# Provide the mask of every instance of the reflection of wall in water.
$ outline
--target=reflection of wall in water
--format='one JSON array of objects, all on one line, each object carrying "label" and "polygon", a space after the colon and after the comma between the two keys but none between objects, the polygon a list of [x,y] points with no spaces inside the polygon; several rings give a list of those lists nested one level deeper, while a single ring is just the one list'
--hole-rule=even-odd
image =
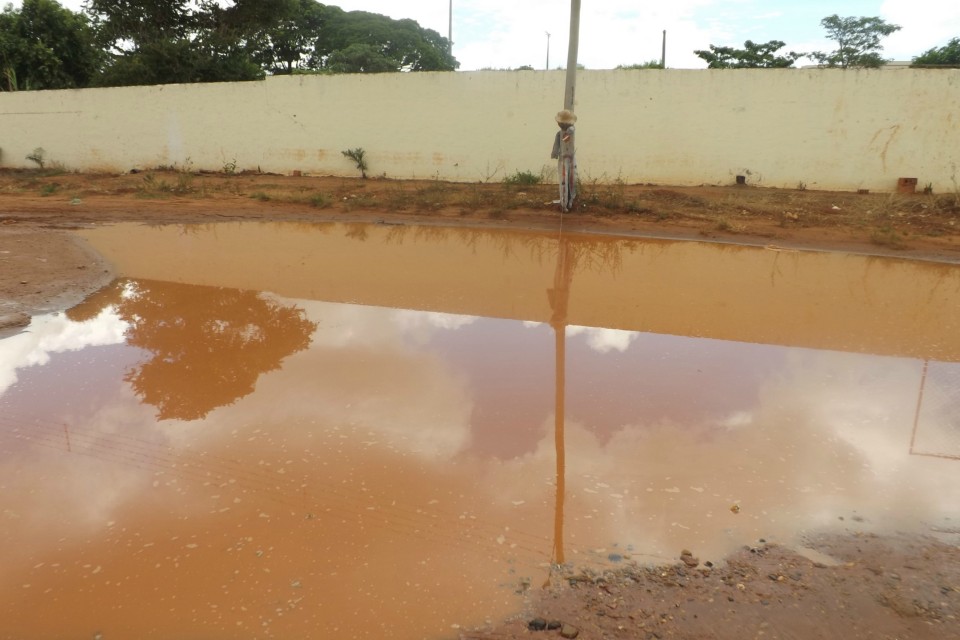
[{"label": "reflection of wall in water", "polygon": [[[563,234],[577,256],[566,321],[571,325],[960,362],[960,267],[852,255],[647,239],[635,240]],[[125,276],[274,292],[285,297],[543,322],[550,322],[553,312],[543,291],[553,287],[558,246],[556,233],[430,229],[368,226],[360,240],[349,225],[222,224],[212,228],[151,228],[124,226],[82,232]]]}]

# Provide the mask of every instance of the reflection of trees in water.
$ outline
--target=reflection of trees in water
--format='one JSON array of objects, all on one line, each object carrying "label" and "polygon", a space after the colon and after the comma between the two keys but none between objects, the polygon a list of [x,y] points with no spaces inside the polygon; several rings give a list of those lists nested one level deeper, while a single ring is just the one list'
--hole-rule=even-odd
[{"label": "reflection of trees in water", "polygon": [[194,420],[202,418],[215,408],[229,404],[251,393],[259,375],[279,368],[283,359],[308,347],[316,324],[307,320],[303,310],[283,305],[252,291],[144,280],[119,281],[68,313],[71,319],[89,318],[94,307],[101,309],[108,304],[115,305],[119,316],[130,325],[127,331],[127,343],[151,352],[154,357],[127,372],[125,379],[143,401],[156,407],[158,419]]}]

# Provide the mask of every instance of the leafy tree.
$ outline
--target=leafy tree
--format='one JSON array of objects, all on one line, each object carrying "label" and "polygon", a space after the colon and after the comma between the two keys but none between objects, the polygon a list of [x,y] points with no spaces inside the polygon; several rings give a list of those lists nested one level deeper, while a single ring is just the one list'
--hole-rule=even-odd
[{"label": "leafy tree", "polygon": [[399,60],[388,58],[382,50],[374,45],[361,43],[353,43],[344,48],[332,52],[325,61],[324,68],[332,73],[378,73],[398,71],[400,64]]},{"label": "leafy tree", "polygon": [[52,0],[25,0],[19,11],[8,4],[0,16],[0,86],[6,90],[29,89],[62,89],[88,86],[100,66],[102,57],[94,42],[94,33],[87,19],[81,14],[74,13]]},{"label": "leafy tree", "polygon": [[952,67],[960,67],[960,37],[956,38],[952,38],[945,46],[939,48],[935,47],[914,58],[912,66],[929,66]]},{"label": "leafy tree", "polygon": [[[332,71],[363,68],[368,71],[446,71],[455,69],[460,65],[451,54],[448,40],[435,31],[421,27],[416,21],[408,19],[395,20],[383,15],[360,11],[345,12],[338,8],[327,6],[326,23],[318,35],[309,65],[314,68]],[[346,62],[358,59],[370,65],[351,65]],[[366,45],[370,48],[354,47],[347,51],[353,45]],[[394,68],[385,69],[389,62]]]},{"label": "leafy tree", "polygon": [[716,69],[723,68],[781,68],[792,67],[796,60],[808,54],[800,53],[791,51],[783,56],[775,53],[785,46],[784,42],[777,40],[772,40],[765,43],[756,43],[746,39],[743,50],[729,47],[709,45],[709,50],[694,50],[695,54],[708,63],[708,68]]},{"label": "leafy tree", "polygon": [[898,25],[890,24],[878,17],[840,17],[835,14],[821,19],[821,24],[827,32],[826,37],[837,43],[837,49],[829,53],[815,52],[809,54],[822,65],[830,67],[855,67],[876,68],[882,66],[886,61],[879,53],[883,48],[880,43],[881,38],[888,36],[902,28]]},{"label": "leafy tree", "polygon": [[295,0],[235,0],[231,5],[221,6],[211,0],[202,0],[198,3],[187,0],[89,0],[87,10],[96,25],[101,45],[111,58],[97,84],[110,86],[119,85],[252,80],[264,77],[263,70],[252,52],[252,44],[260,40],[262,32],[275,26],[295,9]]},{"label": "leafy tree", "polygon": [[663,64],[658,60],[650,60],[649,62],[627,65],[618,65],[615,69],[624,70],[654,69],[664,69]]},{"label": "leafy tree", "polygon": [[328,8],[314,0],[296,0],[291,12],[273,26],[262,31],[257,39],[251,43],[254,50],[254,57],[264,69],[273,74],[290,74],[296,69],[306,66],[315,47],[316,40],[325,29],[328,11],[337,7]]}]

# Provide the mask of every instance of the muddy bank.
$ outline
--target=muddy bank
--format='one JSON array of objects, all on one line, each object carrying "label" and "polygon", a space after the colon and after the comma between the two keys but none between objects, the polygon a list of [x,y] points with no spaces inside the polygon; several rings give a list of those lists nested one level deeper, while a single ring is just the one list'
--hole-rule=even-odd
[{"label": "muddy bank", "polygon": [[0,335],[28,324],[31,314],[61,310],[71,307],[112,280],[113,274],[108,264],[81,239],[65,231],[29,227],[12,228],[8,225],[0,230]]},{"label": "muddy bank", "polygon": [[[461,640],[574,637],[581,638],[702,638],[738,640],[748,638],[795,639],[872,639],[885,638],[936,639],[960,637],[960,548],[931,537],[880,536],[852,533],[815,537],[807,541],[811,549],[802,555],[781,546],[759,542],[734,554],[718,565],[686,555],[670,566],[626,567],[605,571],[569,569],[559,572],[546,588],[532,587],[528,593],[528,609],[515,620],[486,629],[462,631]],[[949,537],[958,542],[958,532]]]}]

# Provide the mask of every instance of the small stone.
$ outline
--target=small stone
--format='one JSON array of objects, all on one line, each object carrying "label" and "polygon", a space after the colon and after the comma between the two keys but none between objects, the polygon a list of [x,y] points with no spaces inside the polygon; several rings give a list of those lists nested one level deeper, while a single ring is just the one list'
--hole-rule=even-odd
[{"label": "small stone", "polygon": [[560,633],[561,637],[569,639],[577,638],[579,634],[579,629],[568,624],[564,624],[561,629]]},{"label": "small stone", "polygon": [[683,563],[688,567],[693,568],[697,567],[699,564],[699,559],[693,556],[689,550],[684,549],[681,553],[680,558]]},{"label": "small stone", "polygon": [[547,629],[547,621],[542,618],[536,618],[528,621],[528,629],[532,631],[541,631]]},{"label": "small stone", "polygon": [[741,509],[740,505],[738,504],[734,504],[730,507],[730,511],[735,514],[739,513]]},{"label": "small stone", "polygon": [[562,622],[558,620],[552,620],[547,623],[547,630],[554,630],[562,628]]}]

